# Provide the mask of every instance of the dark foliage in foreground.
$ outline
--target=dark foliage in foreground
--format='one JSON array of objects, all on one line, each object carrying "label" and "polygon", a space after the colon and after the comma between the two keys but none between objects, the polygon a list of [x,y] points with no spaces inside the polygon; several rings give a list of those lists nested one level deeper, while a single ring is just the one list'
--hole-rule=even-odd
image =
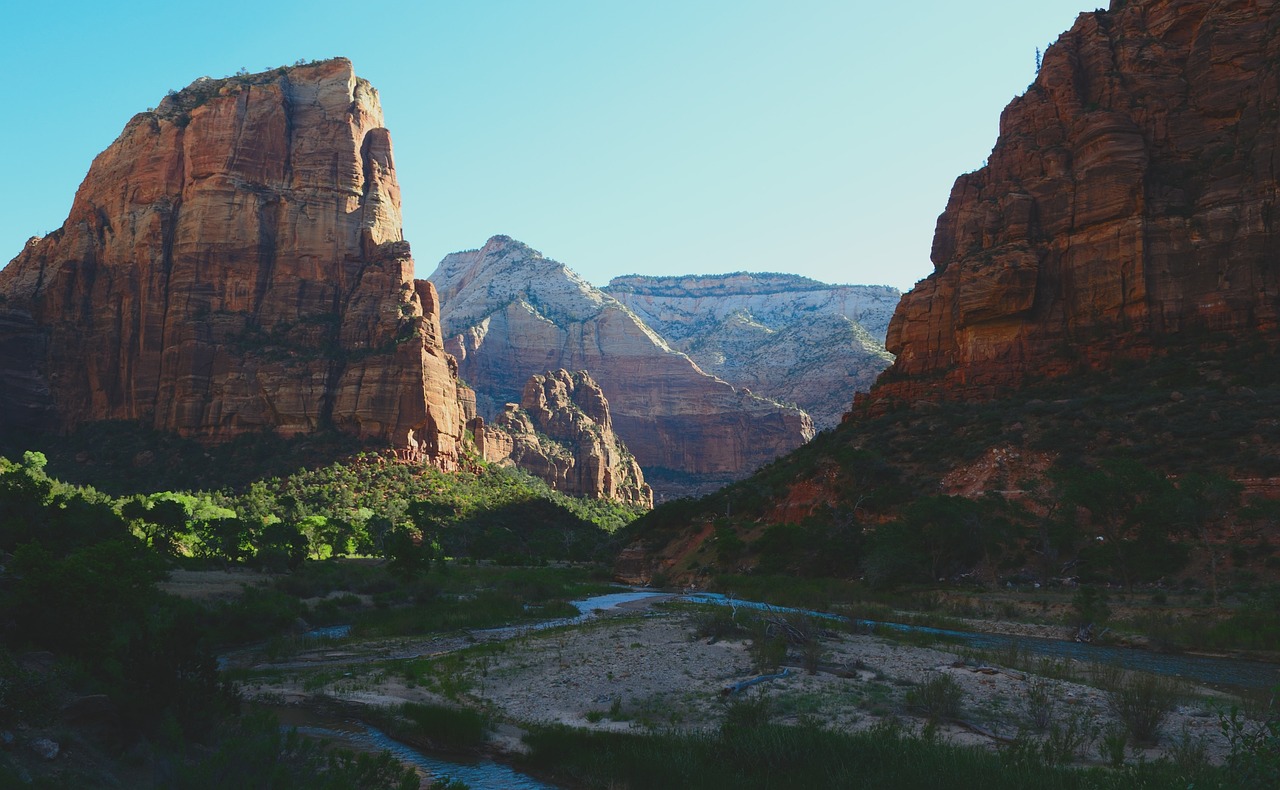
[{"label": "dark foliage in foreground", "polygon": [[415,771],[402,765],[386,752],[379,755],[357,754],[329,748],[292,730],[283,732],[273,716],[253,714],[228,723],[226,732],[221,733],[216,750],[205,758],[180,767],[164,781],[164,786],[180,790],[220,790],[233,787],[248,790],[351,790],[416,790],[420,782]]},{"label": "dark foliage in foreground", "polygon": [[[1273,348],[1240,344],[1229,338],[1199,339],[1187,348],[1167,348],[1150,361],[1041,382],[997,401],[891,404],[884,413],[856,412],[848,422],[703,500],[666,502],[627,527],[621,537],[654,553],[680,557],[667,577],[706,580],[719,574],[750,572],[863,579],[875,586],[893,586],[963,580],[991,584],[1010,579],[1050,583],[1063,577],[1100,585],[1188,584],[1207,590],[1214,605],[1226,588],[1280,579],[1280,508],[1236,481],[1265,481],[1280,474],[1280,386]],[[714,537],[690,552],[691,540],[710,527]]]},{"label": "dark foliage in foreground", "polygon": [[696,734],[648,734],[589,732],[562,727],[538,728],[525,738],[532,751],[528,763],[563,781],[590,788],[698,788],[702,790],[795,787],[868,787],[913,790],[976,787],[993,790],[1116,788],[1157,788],[1161,787],[1236,788],[1235,779],[1227,770],[1203,766],[1185,769],[1164,762],[1131,766],[1114,772],[1102,769],[1081,770],[1047,765],[1037,753],[1016,750],[1000,754],[976,748],[948,745],[930,737],[911,736],[886,725],[850,735],[806,725],[794,727],[760,723],[751,718],[730,716],[720,732]]}]

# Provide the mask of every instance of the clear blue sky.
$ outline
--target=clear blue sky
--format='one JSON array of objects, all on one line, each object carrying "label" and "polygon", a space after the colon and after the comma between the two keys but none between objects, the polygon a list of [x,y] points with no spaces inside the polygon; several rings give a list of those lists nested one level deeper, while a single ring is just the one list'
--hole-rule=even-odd
[{"label": "clear blue sky", "polygon": [[422,278],[450,251],[479,247],[491,234],[508,234],[564,262],[598,285],[625,273],[672,274],[757,270],[795,272],[829,282],[889,284],[905,289],[932,270],[928,257],[934,226],[956,176],[980,166],[996,139],[1000,110],[1033,80],[1035,54],[1103,0],[918,0],[431,0],[367,3],[320,0],[75,2],[6,3],[0,30],[0,65],[10,81],[0,143],[9,198],[0,216],[0,261],[16,256],[27,237],[58,228],[93,157],[115,138],[130,116],[196,79],[343,54],[380,92],[403,193],[405,228]]}]

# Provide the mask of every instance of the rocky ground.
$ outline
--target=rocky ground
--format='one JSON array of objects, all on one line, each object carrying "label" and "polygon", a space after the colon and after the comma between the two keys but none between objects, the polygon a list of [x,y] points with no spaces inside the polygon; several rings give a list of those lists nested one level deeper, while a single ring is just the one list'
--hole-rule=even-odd
[{"label": "rocky ground", "polygon": [[[757,676],[747,639],[697,637],[696,615],[687,608],[647,602],[578,625],[538,631],[477,633],[470,636],[344,645],[303,651],[280,665],[256,664],[244,686],[247,697],[270,703],[303,706],[321,699],[381,707],[409,701],[461,704],[488,709],[507,724],[495,736],[495,749],[518,751],[521,724],[558,723],[590,729],[621,730],[716,727],[734,700],[764,698],[776,722],[814,721],[833,728],[857,730],[892,720],[912,729],[924,729],[927,716],[909,700],[911,691],[945,675],[961,688],[960,712],[936,723],[936,732],[950,741],[996,748],[1023,734],[1037,741],[1056,737],[1080,764],[1105,762],[1104,736],[1119,726],[1107,693],[1097,686],[1115,678],[1090,672],[1088,664],[1059,665],[1046,677],[983,660],[952,646],[927,646],[871,635],[826,633],[819,641],[819,672],[807,673],[803,654],[793,647],[783,665],[789,674],[728,696],[726,687]],[[1183,687],[1161,728],[1158,744],[1126,748],[1126,761],[1164,757],[1222,760],[1229,749],[1219,730],[1218,711],[1230,706],[1230,699],[1212,689]]]}]

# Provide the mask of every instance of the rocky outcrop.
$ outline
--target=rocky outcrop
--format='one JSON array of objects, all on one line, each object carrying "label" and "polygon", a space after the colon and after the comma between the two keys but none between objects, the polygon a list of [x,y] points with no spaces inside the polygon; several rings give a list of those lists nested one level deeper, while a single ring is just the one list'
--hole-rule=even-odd
[{"label": "rocky outcrop", "polygon": [[1107,365],[1119,357],[1144,358],[1168,343],[1251,337],[1275,338],[1280,308],[1280,220],[1276,212],[1280,143],[1280,5],[1271,0],[1220,3],[1201,0],[1113,0],[1110,10],[1086,13],[1046,51],[1036,81],[1006,108],[988,166],[959,178],[937,226],[932,255],[936,271],[904,297],[888,330],[887,346],[897,359],[864,403],[882,405],[894,399],[989,398],[1036,378]]},{"label": "rocky outcrop", "polygon": [[728,275],[669,277],[630,276],[614,278],[604,291],[624,304],[679,350],[689,355],[706,372],[779,402],[794,403],[811,415],[817,430],[837,426],[854,392],[866,391],[893,359],[884,349],[884,334],[901,294],[897,289],[884,286],[829,285],[798,275],[742,272]]},{"label": "rocky outcrop", "polygon": [[[480,414],[492,419],[507,402],[517,401],[529,376],[551,369],[586,370],[608,398],[615,431],[633,452],[659,495],[694,493],[743,475],[812,438],[812,423],[804,412],[757,396],[704,373],[687,356],[676,351],[624,305],[590,285],[564,266],[508,237],[492,237],[482,249],[448,255],[430,278],[441,292],[446,348],[458,359],[461,377],[476,389]],[[654,470],[664,474],[662,488],[653,479]]]},{"label": "rocky outcrop", "polygon": [[508,403],[492,425],[487,425],[477,416],[474,428],[477,446],[486,461],[513,464],[544,480],[553,488],[569,495],[611,499],[647,508],[652,507],[653,495],[637,462],[614,432],[608,402],[599,386],[588,373],[561,370],[533,376],[526,383],[520,403]]},{"label": "rocky outcrop", "polygon": [[448,467],[457,456],[468,409],[441,341],[437,298],[430,283],[414,281],[410,249],[401,236],[399,186],[377,93],[343,58],[221,80],[201,79],[132,119],[116,141],[96,158],[61,229],[31,242],[0,274],[5,308],[29,314],[47,343],[40,364],[61,428],[96,420],[137,420],[155,428],[215,442],[266,429],[288,437],[331,425],[363,438],[387,442],[415,458],[431,458]]}]

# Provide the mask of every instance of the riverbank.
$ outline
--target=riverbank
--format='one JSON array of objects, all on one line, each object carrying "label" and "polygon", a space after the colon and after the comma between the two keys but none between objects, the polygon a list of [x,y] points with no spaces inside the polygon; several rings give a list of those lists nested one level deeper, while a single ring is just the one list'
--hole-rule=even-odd
[{"label": "riverbank", "polygon": [[[726,697],[725,688],[762,673],[751,636],[733,635],[718,639],[699,635],[701,611],[654,596],[613,607],[599,618],[549,629],[521,628],[389,643],[352,643],[309,651],[284,662],[259,662],[245,672],[240,688],[251,699],[302,707],[323,699],[379,710],[410,702],[470,707],[505,725],[491,734],[489,748],[517,757],[527,749],[521,737],[524,727],[562,726],[602,732],[708,731],[720,725],[737,697]],[[1105,739],[1120,726],[1114,703],[1117,671],[1079,661],[1040,660],[1011,654],[1010,667],[965,648],[900,634],[856,634],[830,628],[817,634],[811,663],[795,647],[780,660],[793,669],[783,678],[759,684],[746,693],[768,709],[769,721],[790,725],[810,724],[845,732],[859,732],[891,724],[922,731],[931,716],[919,703],[920,690],[940,682],[958,688],[955,715],[935,718],[928,730],[948,742],[994,750],[1020,738],[1042,741],[1073,731],[1068,762],[1086,766],[1108,762]],[[1223,761],[1231,749],[1220,729],[1219,714],[1234,700],[1206,686],[1184,685],[1171,697],[1156,743],[1121,745],[1123,761],[1150,761],[1194,753],[1212,764]]]}]

